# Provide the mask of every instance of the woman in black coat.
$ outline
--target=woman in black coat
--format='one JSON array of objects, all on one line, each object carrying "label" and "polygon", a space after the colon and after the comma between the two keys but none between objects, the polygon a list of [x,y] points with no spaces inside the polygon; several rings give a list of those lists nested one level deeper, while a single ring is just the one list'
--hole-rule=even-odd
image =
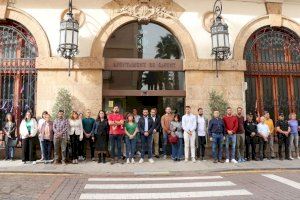
[{"label": "woman in black coat", "polygon": [[105,112],[101,110],[102,111],[99,111],[97,118],[94,124],[92,134],[92,138],[94,142],[95,148],[95,150],[98,155],[98,163],[102,162],[103,163],[107,162],[105,160],[108,155],[108,147],[109,131],[109,127],[108,122],[106,118]]},{"label": "woman in black coat", "polygon": [[5,137],[5,144],[6,156],[6,160],[13,160],[14,158],[15,147],[17,144],[16,126],[15,122],[13,121],[13,117],[11,113],[9,113],[6,115],[5,122],[3,125],[3,130]]}]

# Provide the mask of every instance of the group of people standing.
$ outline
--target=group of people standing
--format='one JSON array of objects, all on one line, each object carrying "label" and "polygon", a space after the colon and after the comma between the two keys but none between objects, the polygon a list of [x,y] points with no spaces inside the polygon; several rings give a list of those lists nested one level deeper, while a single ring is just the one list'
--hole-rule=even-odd
[{"label": "group of people standing", "polygon": [[[225,162],[233,162],[233,163],[249,161],[251,160],[262,161],[266,158],[273,159],[275,158],[274,147],[274,141],[278,141],[278,156],[280,160],[286,159],[287,160],[293,160],[292,149],[294,146],[296,158],[300,159],[298,145],[299,147],[299,138],[300,124],[296,117],[296,113],[291,113],[289,116],[290,120],[285,120],[284,113],[279,113],[278,120],[275,125],[270,116],[269,112],[265,111],[263,116],[257,116],[257,119],[250,111],[247,115],[245,120],[242,114],[243,109],[240,107],[237,108],[237,115],[232,115],[232,110],[229,106],[227,109],[227,113],[222,120],[219,116],[219,111],[214,111],[212,120],[210,120],[208,130],[209,135],[212,142],[212,150],[214,163],[223,162],[222,157],[223,142],[225,139],[226,157]],[[267,158],[266,154],[266,150],[269,146],[270,153]],[[259,155],[256,154],[257,144],[259,145]],[[285,151],[284,158],[282,154],[282,148],[284,146]],[[230,143],[231,145],[231,154],[230,151]],[[250,153],[250,146],[251,148],[251,156]]]},{"label": "group of people standing", "polygon": [[[86,159],[86,148],[89,144],[91,159],[103,163],[110,157],[110,164],[123,163],[123,159],[126,158],[126,163],[135,163],[136,158],[140,156],[139,163],[144,163],[146,154],[150,163],[154,163],[153,157],[167,159],[167,146],[171,144],[171,159],[175,161],[189,161],[196,162],[196,154],[201,162],[206,157],[205,149],[208,138],[212,144],[212,155],[214,163],[223,162],[223,144],[225,140],[225,161],[234,163],[255,160],[263,160],[266,156],[267,145],[270,149],[269,158],[275,158],[274,149],[274,142],[278,140],[278,156],[280,160],[293,160],[292,149],[294,145],[296,158],[300,159],[298,146],[300,125],[295,113],[290,113],[290,120],[285,120],[283,113],[279,113],[279,118],[275,125],[266,110],[264,115],[256,118],[252,113],[248,113],[245,120],[242,107],[237,107],[237,113],[233,114],[232,108],[228,107],[225,115],[222,119],[218,110],[214,110],[212,119],[208,122],[203,113],[203,109],[199,107],[197,115],[192,114],[190,105],[185,107],[185,115],[173,114],[171,108],[167,107],[163,116],[158,116],[156,108],[142,110],[142,117],[134,108],[132,113],[120,114],[119,106],[114,106],[112,112],[106,113],[100,110],[96,119],[91,117],[91,111],[87,109],[85,116],[73,110],[70,119],[66,118],[63,109],[58,112],[55,120],[51,121],[51,117],[47,111],[42,113],[42,118],[37,121],[28,110],[19,127],[20,138],[22,143],[22,162],[36,164],[36,145],[40,143],[41,159],[45,164],[52,163],[57,164],[61,162],[65,166],[67,157],[74,165],[80,160]],[[6,149],[6,159],[11,161],[14,157],[14,149],[17,144],[17,128],[12,115],[8,113],[2,128]],[[51,159],[52,147],[54,147],[54,160]],[[160,156],[160,139],[162,146],[162,153]],[[256,149],[257,143],[259,147],[258,156]],[[284,158],[282,152],[283,145],[285,150]]]}]

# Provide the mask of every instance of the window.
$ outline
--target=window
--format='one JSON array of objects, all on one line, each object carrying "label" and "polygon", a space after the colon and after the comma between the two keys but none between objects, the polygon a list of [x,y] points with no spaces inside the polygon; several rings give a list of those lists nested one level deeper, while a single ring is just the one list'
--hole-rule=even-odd
[{"label": "window", "polygon": [[287,117],[290,112],[299,111],[300,103],[299,87],[298,80],[300,76],[300,40],[298,35],[287,28],[279,27],[272,27],[268,26],[260,29],[253,33],[246,44],[244,54],[247,64],[247,70],[245,74],[245,78],[248,84],[248,89],[246,92],[247,111],[255,111],[261,113],[265,110],[269,111],[276,120],[278,112],[283,112]]},{"label": "window", "polygon": [[35,59],[37,56],[37,49],[35,41],[33,37],[27,29],[17,22],[10,20],[2,20],[0,23],[0,90],[0,108],[4,113],[13,112],[18,120],[28,109],[34,111],[35,103],[35,90],[36,78]]}]

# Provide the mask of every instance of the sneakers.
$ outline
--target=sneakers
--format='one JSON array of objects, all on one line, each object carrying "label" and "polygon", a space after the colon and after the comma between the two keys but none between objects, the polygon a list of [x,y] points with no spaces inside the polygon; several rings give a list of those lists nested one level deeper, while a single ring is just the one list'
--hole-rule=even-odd
[{"label": "sneakers", "polygon": [[294,158],[292,157],[289,158],[292,160],[294,160]]},{"label": "sneakers", "polygon": [[151,157],[149,160],[149,161],[151,164],[155,162],[154,161]]},{"label": "sneakers", "polygon": [[129,164],[130,164],[130,159],[128,157],[126,163]]},{"label": "sneakers", "polygon": [[139,161],[139,164],[141,164],[145,161],[144,160],[142,157]]},{"label": "sneakers", "polygon": [[83,161],[83,156],[78,156],[78,160],[81,161]]},{"label": "sneakers", "polygon": [[300,159],[300,156],[298,156],[297,159]]},{"label": "sneakers", "polygon": [[188,162],[188,159],[185,159],[185,162]]},{"label": "sneakers", "polygon": [[33,161],[32,164],[35,165],[36,165],[36,161]]},{"label": "sneakers", "polygon": [[192,158],[192,162],[195,163],[196,163],[196,159],[194,158]]},{"label": "sneakers", "polygon": [[132,164],[136,163],[135,162],[134,158],[132,158],[131,161]]},{"label": "sneakers", "polygon": [[226,158],[225,163],[229,163],[229,159],[227,159]]},{"label": "sneakers", "polygon": [[163,160],[166,160],[167,158],[167,156],[165,155],[163,155]]},{"label": "sneakers", "polygon": [[235,159],[232,159],[231,162],[235,164],[238,163]]}]

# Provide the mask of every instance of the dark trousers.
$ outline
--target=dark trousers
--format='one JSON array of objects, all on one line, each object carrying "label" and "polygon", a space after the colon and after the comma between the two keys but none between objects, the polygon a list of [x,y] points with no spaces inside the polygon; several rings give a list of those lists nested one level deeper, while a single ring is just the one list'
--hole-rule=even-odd
[{"label": "dark trousers", "polygon": [[152,158],[152,141],[153,135],[151,134],[147,136],[146,136],[143,134],[141,134],[142,147],[141,158],[145,159],[144,158],[146,149],[147,151],[149,160],[150,159]]},{"label": "dark trousers", "polygon": [[257,136],[252,137],[250,136],[246,136],[245,140],[246,150],[246,158],[249,159],[250,159],[250,145],[251,147],[251,151],[252,159],[253,161],[256,157],[256,144]]},{"label": "dark trousers", "polygon": [[70,135],[70,139],[72,152],[71,158],[72,160],[77,159],[78,159],[79,142],[79,137],[81,136],[74,134],[72,135]]},{"label": "dark trousers", "polygon": [[23,162],[30,161],[36,161],[36,142],[37,138],[35,137],[30,138],[22,139],[22,160]]},{"label": "dark trousers", "polygon": [[12,143],[14,140],[10,138],[6,137],[5,140],[5,154],[6,152],[5,156],[6,154],[5,158],[8,159],[12,159],[14,158],[15,148],[16,147],[12,146]]},{"label": "dark trousers", "polygon": [[42,142],[43,153],[44,159],[45,160],[47,161],[51,159],[51,150],[52,142],[49,140],[45,140],[45,138]]},{"label": "dark trousers", "polygon": [[85,139],[81,140],[83,141],[79,141],[78,148],[79,148],[78,152],[78,156],[81,156],[85,158],[86,157],[85,148]]},{"label": "dark trousers", "polygon": [[267,141],[266,141],[261,137],[259,137],[259,150],[260,158],[261,160],[266,157],[265,154],[266,147],[267,145]]},{"label": "dark trousers", "polygon": [[278,150],[279,158],[283,158],[282,155],[282,148],[283,144],[285,148],[285,159],[288,159],[289,157],[289,137],[286,137],[286,136],[282,134],[278,134]]},{"label": "dark trousers", "polygon": [[83,151],[82,156],[85,157],[86,157],[86,152],[87,146],[88,144],[90,148],[91,158],[94,158],[95,148],[94,141],[93,143],[92,137],[88,138],[84,138],[83,141]]},{"label": "dark trousers", "polygon": [[206,138],[205,136],[198,136],[198,142],[199,154],[200,158],[204,158],[205,156],[205,152]]},{"label": "dark trousers", "polygon": [[122,135],[115,135],[111,134],[109,135],[110,149],[110,154],[112,159],[116,158],[115,157],[115,143],[117,147],[117,155],[118,159],[121,159],[122,153],[121,151],[121,147]]}]

